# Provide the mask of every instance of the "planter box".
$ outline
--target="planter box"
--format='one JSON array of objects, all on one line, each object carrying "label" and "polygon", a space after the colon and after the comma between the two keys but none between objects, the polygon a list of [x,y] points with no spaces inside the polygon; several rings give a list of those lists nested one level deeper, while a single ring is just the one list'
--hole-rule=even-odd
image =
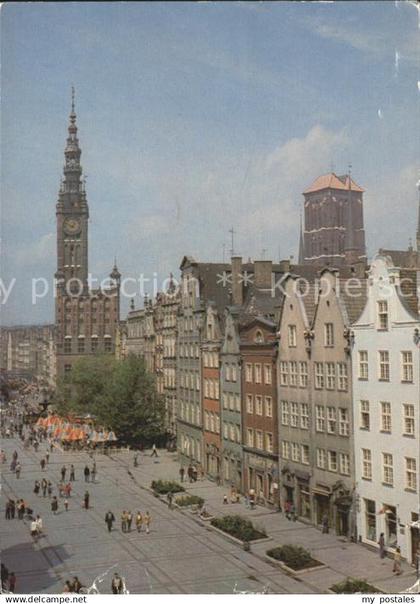
[{"label": "planter box", "polygon": [[316,571],[324,568],[328,568],[327,564],[322,563],[317,560],[313,559],[317,563],[316,565],[298,570],[294,570],[285,563],[272,557],[265,554],[265,558],[271,562],[278,566],[293,576],[299,576],[307,573]]},{"label": "planter box", "polygon": [[[237,544],[242,546],[245,542],[216,527],[213,526],[213,525],[209,525],[211,526],[211,530],[213,530],[224,536],[233,542]],[[250,541],[249,542],[251,546],[255,544],[271,541],[272,539],[273,538],[268,536]]]},{"label": "planter box", "polygon": [[[214,519],[214,516],[211,515],[206,517],[204,516],[199,515],[200,520],[204,521],[205,522],[212,521],[210,520]],[[214,528],[213,526],[212,528]]]}]

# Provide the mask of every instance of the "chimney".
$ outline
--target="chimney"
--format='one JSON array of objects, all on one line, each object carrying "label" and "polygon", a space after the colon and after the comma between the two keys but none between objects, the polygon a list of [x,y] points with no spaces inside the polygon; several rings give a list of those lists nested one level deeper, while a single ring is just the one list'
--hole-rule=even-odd
[{"label": "chimney", "polygon": [[272,260],[256,260],[254,263],[254,282],[256,287],[262,289],[272,289]]},{"label": "chimney", "polygon": [[243,303],[243,286],[242,279],[240,279],[242,272],[242,257],[238,256],[231,257],[231,265],[232,287],[232,299],[233,305],[241,306]]},{"label": "chimney", "polygon": [[291,263],[289,259],[287,260],[281,260],[279,264],[280,268],[280,271],[283,273],[290,273]]}]

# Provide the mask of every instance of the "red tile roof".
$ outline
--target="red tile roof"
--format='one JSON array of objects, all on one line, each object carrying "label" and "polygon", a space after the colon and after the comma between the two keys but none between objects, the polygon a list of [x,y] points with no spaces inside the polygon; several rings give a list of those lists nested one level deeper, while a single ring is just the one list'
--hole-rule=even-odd
[{"label": "red tile roof", "polygon": [[[305,194],[326,189],[349,190],[349,175],[338,176],[334,173],[330,173],[325,175],[320,176],[302,193]],[[357,184],[352,178],[351,181],[351,190],[361,192],[365,190]]]}]

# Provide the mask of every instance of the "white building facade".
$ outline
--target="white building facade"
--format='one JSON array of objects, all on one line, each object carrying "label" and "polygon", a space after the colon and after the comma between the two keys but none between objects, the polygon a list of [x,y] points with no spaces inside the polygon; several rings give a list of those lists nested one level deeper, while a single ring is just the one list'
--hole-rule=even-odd
[{"label": "white building facade", "polygon": [[418,298],[418,271],[395,268],[390,258],[378,255],[372,263],[369,274],[367,303],[361,316],[354,325],[353,374],[355,474],[357,498],[357,524],[359,541],[376,546],[383,532],[386,546],[391,554],[399,545],[403,557],[412,563],[420,538],[420,497],[419,493],[420,443],[419,437],[420,405],[420,356]]}]

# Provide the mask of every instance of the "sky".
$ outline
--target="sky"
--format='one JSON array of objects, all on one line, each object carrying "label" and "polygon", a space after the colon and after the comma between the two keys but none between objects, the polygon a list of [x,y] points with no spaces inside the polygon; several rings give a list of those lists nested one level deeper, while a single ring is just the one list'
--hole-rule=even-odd
[{"label": "sky", "polygon": [[[89,269],[99,279],[110,273],[115,255],[123,277],[146,276],[160,284],[172,270],[176,278],[184,254],[202,261],[221,262],[231,248],[229,229],[235,227],[234,250],[246,259],[297,257],[302,191],[319,175],[332,170],[343,175],[351,163],[353,179],[365,188],[364,202],[366,237],[370,256],[381,247],[406,249],[416,230],[420,163],[420,11],[410,2],[203,2],[199,3],[156,2],[64,3],[12,3],[1,6],[1,201],[1,324],[54,322],[53,276],[56,269],[55,208],[62,171],[72,84],[76,90],[76,111],[90,213],[89,236]],[[33,302],[32,291],[41,292],[40,277],[49,281],[49,293]],[[123,300],[123,317],[129,301]]]}]

